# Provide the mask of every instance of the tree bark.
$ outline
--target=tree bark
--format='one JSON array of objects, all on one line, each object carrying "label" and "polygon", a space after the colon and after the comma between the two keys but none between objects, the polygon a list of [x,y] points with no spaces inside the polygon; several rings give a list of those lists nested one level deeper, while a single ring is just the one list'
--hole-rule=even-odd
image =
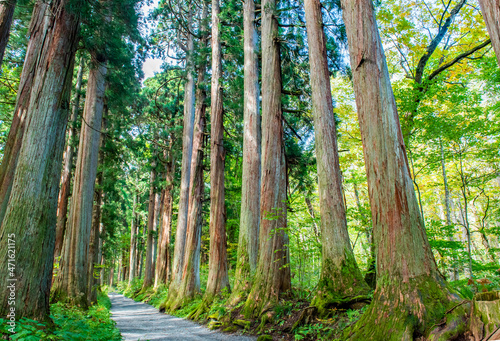
[{"label": "tree bark", "polygon": [[[191,162],[193,150],[193,139],[195,112],[195,81],[193,76],[194,70],[193,60],[194,48],[193,36],[188,31],[187,35],[186,82],[184,88],[184,113],[183,142],[181,172],[181,179],[177,220],[177,225],[174,249],[172,271],[172,281],[170,285],[170,290],[177,290],[182,278],[182,273],[186,238],[187,220],[189,205],[189,201],[191,169]],[[188,28],[192,30],[192,12],[190,12],[188,23]]]},{"label": "tree bark", "polygon": [[497,0],[479,0],[479,2],[485,23],[490,36],[492,45],[496,55],[498,63],[500,67],[500,2]]},{"label": "tree bark", "polygon": [[10,35],[10,31],[16,5],[17,0],[5,0],[0,3],[0,68],[2,65],[5,51]]},{"label": "tree bark", "polygon": [[259,258],[253,285],[244,307],[245,316],[257,316],[264,312],[277,303],[281,292],[289,286],[282,281],[286,276],[286,259],[283,255],[285,239],[284,230],[286,226],[286,185],[286,171],[284,161],[284,150],[281,99],[282,84],[281,79],[280,49],[278,33],[278,17],[275,0],[263,0],[262,5],[262,134],[262,173],[260,213]]},{"label": "tree bark", "polygon": [[371,305],[361,318],[350,330],[350,340],[412,340],[416,337],[421,336],[437,339],[447,332],[448,339],[453,339],[460,330],[466,314],[464,306],[455,306],[460,299],[451,293],[438,271],[426,234],[411,178],[396,105],[391,86],[386,62],[371,0],[342,0],[342,7],[348,40],[354,88],[356,98],[372,214],[374,239],[377,253],[377,285]]},{"label": "tree bark", "polygon": [[2,162],[0,168],[0,224],[1,224],[5,214],[14,179],[14,175],[18,160],[19,153],[22,145],[24,134],[32,119],[29,109],[30,101],[34,80],[37,74],[37,62],[40,58],[46,47],[45,38],[53,33],[53,16],[47,15],[47,11],[56,8],[54,7],[49,8],[49,4],[45,2],[39,1],[35,4],[29,29],[30,37],[27,49],[16,100],[16,105],[6,144],[4,148]]},{"label": "tree bark", "polygon": [[314,121],[315,140],[321,220],[322,256],[322,269],[316,295],[311,304],[317,307],[320,314],[324,314],[333,305],[347,305],[351,299],[359,300],[359,295],[367,295],[370,289],[364,280],[356,262],[350,241],[347,227],[346,212],[343,198],[341,174],[337,142],[337,134],[333,108],[327,58],[325,37],[321,9],[320,0],[305,0],[304,4],[307,30],[312,94],[312,110]]},{"label": "tree bark", "polygon": [[[8,278],[15,278],[16,293],[15,304],[17,320],[23,317],[38,320],[49,320],[49,296],[53,266],[57,199],[62,162],[65,132],[69,113],[70,94],[79,23],[78,15],[67,10],[67,0],[56,0],[48,4],[37,5],[32,19],[31,36],[27,57],[27,69],[23,70],[19,94],[29,91],[28,97],[18,95],[17,108],[23,107],[19,123],[24,126],[24,131],[19,135],[14,134],[9,156],[5,155],[3,162],[7,162],[6,167],[2,164],[2,171],[7,170],[2,182],[11,176],[8,187],[16,190],[3,191],[2,203],[6,201],[4,214],[0,224],[0,263],[3,270],[0,274],[0,283],[9,283]],[[0,316],[6,316],[10,312],[9,297],[9,289],[5,284],[0,291]],[[15,239],[15,268],[12,274],[8,271],[9,239]],[[33,52],[36,57],[36,69],[32,60]],[[39,12],[40,8],[46,6],[48,10]],[[22,101],[30,99],[28,106]],[[26,89],[22,89],[26,85],[30,86]]]},{"label": "tree bark", "polygon": [[[87,294],[90,305],[97,302],[98,281],[98,276],[96,276],[95,265],[98,264],[98,259],[100,236],[101,216],[102,206],[104,202],[103,182],[104,176],[103,169],[102,169],[97,173],[96,186],[94,194],[94,202],[92,218],[92,223],[89,247],[88,262],[88,279]],[[106,141],[105,135],[101,133],[100,140],[100,145],[98,159],[98,165],[103,165],[105,155],[104,148]],[[108,114],[107,111],[107,105],[105,104],[103,121],[101,130],[106,131],[107,127],[106,118]]]},{"label": "tree bark", "polygon": [[156,188],[155,184],[156,180],[156,161],[152,161],[152,169],[150,175],[150,187],[149,198],[147,230],[147,235],[146,250],[145,261],[144,276],[143,289],[147,289],[149,287],[153,284],[153,273],[152,269],[153,257],[153,235],[155,220],[156,192],[155,194]]},{"label": "tree bark", "polygon": [[210,182],[210,224],[209,228],[210,234],[209,271],[205,295],[205,300],[211,302],[214,296],[218,294],[224,289],[229,289],[229,283],[227,257],[226,222],[225,209],[224,173],[225,155],[223,137],[224,132],[223,119],[222,82],[222,59],[220,37],[220,13],[219,0],[212,0],[212,34],[211,38],[212,46],[212,67],[211,90],[211,129]]},{"label": "tree bark", "polygon": [[138,194],[134,193],[132,212],[131,232],[130,253],[130,262],[129,281],[129,285],[131,285],[133,281],[136,276],[137,260],[137,241],[138,229],[136,208]]},{"label": "tree bark", "polygon": [[[194,132],[192,142],[191,164],[187,169],[191,171],[189,186],[188,209],[187,223],[185,235],[184,250],[183,254],[178,254],[177,243],[174,252],[174,263],[171,282],[169,288],[168,298],[160,307],[161,310],[174,310],[181,306],[184,302],[191,300],[200,289],[199,269],[200,265],[201,231],[202,220],[201,212],[204,186],[203,173],[203,139],[205,126],[206,96],[206,92],[203,85],[206,75],[207,57],[204,53],[197,68],[198,75],[195,98],[196,105],[195,109]],[[206,48],[209,40],[206,20],[208,16],[208,6],[206,2],[203,5],[200,23],[201,48]],[[183,257],[182,262],[177,264],[183,264],[181,269],[176,269],[176,257]]]},{"label": "tree bark", "polygon": [[243,7],[244,39],[244,120],[242,190],[240,224],[236,270],[232,303],[235,304],[247,295],[243,294],[250,290],[253,275],[257,266],[259,239],[260,208],[261,130],[259,106],[259,91],[257,49],[258,38],[255,23],[255,4],[253,0],[246,0]]},{"label": "tree bark", "polygon": [[[442,170],[443,182],[445,194],[445,204],[446,222],[447,226],[452,226],[451,213],[451,198],[448,184],[446,168],[444,149],[442,143],[441,139],[439,140],[440,146],[441,162]],[[459,280],[459,272],[457,264],[457,260],[455,256],[453,258],[453,262],[451,274],[451,280]],[[453,234],[449,238],[450,241],[454,241]]]},{"label": "tree bark", "polygon": [[54,257],[55,261],[59,256],[60,258],[64,238],[64,234],[66,229],[68,205],[71,187],[71,175],[74,162],[75,144],[77,139],[76,122],[78,118],[80,103],[81,89],[82,85],[85,60],[81,54],[76,84],[74,101],[72,109],[71,120],[71,126],[68,133],[66,150],[64,156],[64,166],[61,178],[61,183],[58,200],[56,235]]},{"label": "tree bark", "polygon": [[60,274],[54,284],[54,299],[60,301],[66,301],[86,308],[90,303],[87,296],[88,272],[88,257],[92,220],[95,185],[97,169],[101,129],[104,105],[105,87],[107,68],[105,61],[97,59],[98,52],[93,50],[89,75],[78,154],[73,187],[72,200],[68,222],[67,231],[61,259]]},{"label": "tree bark", "polygon": [[161,232],[158,245],[158,254],[156,266],[155,284],[155,288],[162,284],[166,284],[169,282],[170,268],[170,260],[171,256],[170,251],[171,231],[173,200],[172,191],[173,193],[174,170],[175,164],[172,151],[173,138],[171,136],[169,150],[167,153],[168,159],[166,166],[166,187],[163,193],[162,205],[160,214],[161,216]]}]

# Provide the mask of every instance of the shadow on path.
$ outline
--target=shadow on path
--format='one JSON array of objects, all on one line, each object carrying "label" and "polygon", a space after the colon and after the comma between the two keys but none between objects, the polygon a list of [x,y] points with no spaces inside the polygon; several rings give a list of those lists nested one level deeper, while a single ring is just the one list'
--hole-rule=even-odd
[{"label": "shadow on path", "polygon": [[168,315],[159,313],[157,309],[145,303],[136,302],[117,293],[109,293],[112,305],[111,310],[112,315],[111,318],[117,323],[117,327],[120,331],[125,341],[144,341],[148,340],[153,341],[191,341],[218,340],[223,341],[227,340],[244,341],[254,341],[256,338],[231,334],[226,334],[210,330],[194,322]]}]

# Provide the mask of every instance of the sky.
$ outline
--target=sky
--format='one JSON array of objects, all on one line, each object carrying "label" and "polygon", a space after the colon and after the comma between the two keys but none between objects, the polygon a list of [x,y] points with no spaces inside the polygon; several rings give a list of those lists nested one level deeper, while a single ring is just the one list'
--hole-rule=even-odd
[{"label": "sky", "polygon": [[[161,70],[161,66],[163,62],[161,59],[151,58],[146,58],[146,59],[143,65],[143,70],[145,77],[144,79],[154,76],[155,73],[160,71]],[[147,16],[151,9],[152,9],[158,6],[159,0],[153,0],[151,4],[147,5],[146,5],[142,8],[144,17],[148,17]]]}]

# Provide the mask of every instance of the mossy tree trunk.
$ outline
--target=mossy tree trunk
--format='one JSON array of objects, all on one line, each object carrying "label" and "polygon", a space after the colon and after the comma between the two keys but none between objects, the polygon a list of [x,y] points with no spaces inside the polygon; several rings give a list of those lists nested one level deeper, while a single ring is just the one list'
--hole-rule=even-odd
[{"label": "mossy tree trunk", "polygon": [[[182,278],[182,274],[184,255],[186,235],[190,188],[189,188],[191,173],[191,163],[193,148],[193,137],[195,113],[195,80],[193,75],[194,71],[194,39],[191,32],[185,32],[186,36],[186,81],[184,87],[184,110],[182,150],[181,173],[181,178],[179,200],[177,216],[177,224],[173,257],[172,270],[172,279],[169,288],[172,292],[178,290]],[[192,10],[190,10],[188,17],[187,26],[189,30],[192,30]]]},{"label": "mossy tree trunk", "polygon": [[[453,309],[459,299],[449,291],[437,268],[426,234],[410,175],[398,114],[371,0],[342,0],[342,6],[348,40],[354,87],[363,146],[373,224],[373,232],[377,255],[377,284],[372,303],[362,317],[348,332],[350,340],[410,340],[423,335],[435,340],[447,340],[464,330],[464,305]],[[451,312],[444,324],[440,323],[447,312]]]},{"label": "mossy tree trunk", "polygon": [[490,36],[491,42],[496,55],[498,63],[500,67],[500,3],[496,0],[479,0],[480,5],[482,14],[488,31]]},{"label": "mossy tree trunk", "polygon": [[77,139],[77,133],[76,124],[78,117],[80,106],[81,89],[83,80],[83,76],[85,61],[83,54],[80,54],[80,64],[79,66],[72,110],[70,125],[68,132],[66,150],[64,154],[64,166],[62,172],[60,189],[58,199],[56,234],[54,257],[55,261],[61,254],[67,222],[68,204],[70,195],[72,175],[71,177],[74,162],[75,146]]},{"label": "mossy tree trunk", "polygon": [[260,207],[261,129],[259,106],[259,90],[257,50],[258,35],[255,25],[255,4],[253,0],[245,0],[243,7],[244,43],[244,120],[243,153],[242,188],[240,223],[237,259],[234,287],[231,303],[236,304],[247,295],[244,293],[249,291],[252,283],[251,279],[256,270],[257,264],[259,239]]},{"label": "mossy tree trunk", "polygon": [[53,22],[53,16],[47,15],[49,8],[49,3],[38,1],[35,4],[30,24],[29,33],[30,39],[28,43],[23,69],[20,79],[19,88],[17,93],[16,104],[8,136],[3,152],[3,158],[0,167],[0,225],[6,212],[9,197],[11,192],[19,154],[22,145],[24,134],[28,127],[32,118],[29,109],[30,101],[34,79],[37,74],[37,62],[43,52],[44,42],[47,36],[53,33],[50,26]]},{"label": "mossy tree trunk", "polygon": [[222,59],[220,37],[220,13],[219,0],[212,0],[212,33],[211,37],[212,47],[212,67],[211,90],[211,129],[210,184],[210,223],[209,227],[210,235],[209,268],[207,287],[205,293],[205,301],[210,302],[216,294],[220,293],[224,289],[229,289],[229,284],[227,254],[226,225],[225,199],[224,182],[224,163],[225,156],[223,136],[224,130],[223,122],[222,79]]},{"label": "mossy tree trunk", "polygon": [[304,4],[306,19],[311,77],[312,99],[318,179],[318,187],[320,204],[321,218],[322,268],[316,295],[311,304],[318,308],[320,314],[326,313],[326,309],[334,305],[348,304],[349,300],[368,294],[370,289],[364,280],[356,262],[351,245],[347,228],[346,212],[342,192],[342,184],[337,141],[337,136],[333,107],[326,49],[326,44],[321,9],[320,0],[305,0]]},{"label": "mossy tree trunk", "polygon": [[89,305],[87,294],[88,276],[88,257],[91,231],[95,184],[96,180],[101,129],[104,106],[105,88],[107,69],[106,62],[102,59],[103,55],[94,50],[91,54],[91,62],[83,117],[85,122],[81,129],[77,161],[73,186],[72,198],[66,235],[64,243],[59,274],[54,284],[54,299],[60,301],[66,301],[85,308]]},{"label": "mossy tree trunk", "polygon": [[278,301],[281,292],[290,287],[289,283],[285,283],[286,273],[290,268],[285,264],[286,260],[285,230],[286,226],[286,170],[284,158],[283,127],[282,119],[281,98],[282,85],[281,80],[280,50],[278,32],[278,14],[275,0],[264,0],[262,5],[262,161],[259,248],[259,257],[257,269],[250,293],[244,307],[244,312],[247,317],[260,315],[268,310]]},{"label": "mossy tree trunk", "polygon": [[[182,255],[178,254],[179,250],[174,249],[174,265],[172,269],[172,280],[169,286],[168,298],[160,307],[161,310],[175,310],[184,302],[189,301],[200,289],[199,266],[200,268],[201,232],[202,218],[201,213],[204,183],[203,176],[203,140],[205,126],[206,96],[206,92],[204,84],[206,76],[207,62],[207,55],[204,51],[197,68],[198,77],[196,85],[194,131],[192,142],[191,164],[188,169],[191,171],[189,187],[187,224],[185,236],[184,251]],[[208,4],[204,1],[200,22],[200,46],[203,52],[207,46],[209,37],[207,26],[208,8]],[[175,259],[179,257],[183,257],[182,261],[176,265],[182,264],[181,272],[176,267]]]},{"label": "mossy tree trunk", "polygon": [[[27,98],[20,95],[25,91],[29,92],[29,105],[25,106],[18,123],[25,124],[23,134],[14,134],[10,151],[13,162],[6,154],[3,162],[7,162],[4,175],[11,177],[9,194],[1,199],[6,208],[0,223],[0,266],[5,270],[0,271],[0,282],[5,283],[0,290],[0,315],[5,317],[10,312],[8,278],[16,278],[16,291],[15,306],[17,319],[24,317],[39,320],[49,320],[49,296],[53,266],[53,259],[57,203],[66,129],[70,105],[70,95],[80,16],[67,10],[67,0],[56,0],[49,4],[37,5],[32,20],[31,30],[33,34],[28,48],[27,62],[28,69],[23,70],[22,78],[16,108]],[[8,269],[9,239],[15,239],[15,268],[12,274]],[[28,60],[36,55],[36,64]],[[21,88],[29,84],[28,89]],[[48,10],[39,12],[44,7]],[[26,80],[32,76],[31,82]]]}]

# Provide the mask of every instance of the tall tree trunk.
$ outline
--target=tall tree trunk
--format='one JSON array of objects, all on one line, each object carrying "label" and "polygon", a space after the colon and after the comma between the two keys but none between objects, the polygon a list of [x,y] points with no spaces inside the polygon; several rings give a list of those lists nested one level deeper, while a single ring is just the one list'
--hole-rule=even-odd
[{"label": "tall tree trunk", "polygon": [[[90,238],[88,260],[88,279],[87,294],[90,304],[93,304],[97,302],[98,278],[95,274],[95,265],[98,264],[98,257],[100,237],[101,214],[101,210],[104,200],[104,195],[102,187],[104,178],[103,169],[102,169],[97,173],[96,186],[94,197],[94,205],[93,209],[91,233]],[[106,142],[105,135],[101,134],[99,155],[98,158],[98,165],[103,165],[105,155],[104,154],[104,146]],[[104,116],[102,123],[102,130],[106,131],[106,125],[107,107],[105,103]]]},{"label": "tall tree trunk", "polygon": [[282,251],[284,244],[283,224],[286,220],[286,206],[283,201],[286,197],[286,187],[282,178],[287,176],[285,172],[281,96],[282,87],[281,78],[280,49],[278,35],[278,20],[275,0],[264,0],[261,5],[263,10],[262,15],[262,173],[260,213],[259,256],[257,269],[250,293],[245,304],[244,311],[246,316],[259,315],[278,302],[279,296],[284,287],[283,282],[286,272]]},{"label": "tall tree trunk", "polygon": [[144,280],[143,285],[143,289],[150,287],[153,283],[152,259],[153,255],[153,235],[155,220],[156,188],[155,184],[156,180],[156,161],[152,161],[152,169],[150,175],[150,188],[149,197],[147,231],[146,253],[145,257]]},{"label": "tall tree trunk", "polygon": [[45,2],[39,1],[35,4],[29,30],[30,39],[28,45],[25,59],[19,85],[14,113],[6,144],[3,151],[3,158],[0,167],[0,224],[1,224],[5,214],[14,179],[14,176],[24,135],[32,119],[29,108],[34,80],[37,75],[37,62],[46,51],[47,46],[45,41],[46,37],[53,34],[53,16],[47,15],[47,11],[53,10],[58,6],[60,1],[49,8],[49,4]]},{"label": "tall tree trunk", "polygon": [[82,53],[80,56],[80,63],[78,71],[77,80],[71,117],[71,126],[68,133],[66,150],[64,156],[64,166],[61,178],[61,185],[59,193],[57,214],[56,235],[54,257],[55,260],[60,257],[66,228],[68,207],[71,185],[71,175],[74,161],[75,145],[77,139],[76,122],[78,118],[82,85],[85,60]]},{"label": "tall tree trunk", "polygon": [[253,0],[246,0],[243,7],[244,39],[244,120],[242,190],[238,254],[232,303],[235,304],[247,295],[243,294],[250,290],[252,277],[257,266],[259,239],[260,207],[261,129],[259,106],[259,93],[257,47],[258,38],[255,23],[255,4]]},{"label": "tall tree trunk", "polygon": [[155,271],[156,273],[156,264],[158,249],[159,233],[160,233],[159,229],[160,225],[160,213],[162,202],[161,204],[162,196],[162,192],[155,192],[155,206],[154,213],[155,217],[153,229],[154,236],[153,240],[152,261],[152,275],[153,285],[156,277]]},{"label": "tall tree trunk", "polygon": [[223,121],[222,82],[222,61],[220,37],[220,13],[219,0],[212,0],[212,33],[211,37],[212,47],[212,67],[211,90],[211,129],[210,184],[210,227],[209,225],[210,236],[209,270],[205,298],[208,302],[212,301],[213,297],[224,289],[229,289],[229,283],[227,257],[226,222],[225,209],[224,174],[225,155],[223,137],[224,130]]},{"label": "tall tree trunk", "polygon": [[[194,44],[193,37],[190,32],[187,32],[186,82],[184,88],[184,103],[183,142],[181,172],[181,178],[176,233],[173,258],[172,273],[172,281],[170,285],[170,291],[174,291],[178,290],[182,277],[184,254],[186,239],[187,220],[189,205],[189,201],[191,168],[191,162],[193,150],[193,137],[195,113],[195,82],[193,74],[194,72]],[[188,28],[192,30],[192,12],[190,12],[188,23]]]},{"label": "tall tree trunk", "polygon": [[86,308],[90,303],[87,296],[88,272],[88,257],[92,220],[95,184],[96,179],[101,129],[104,105],[105,87],[105,79],[107,71],[106,62],[98,60],[96,50],[90,54],[92,58],[89,76],[78,153],[68,225],[61,259],[60,274],[57,278],[54,285],[54,299],[61,301],[67,301]]},{"label": "tall tree trunk", "polygon": [[484,20],[491,39],[491,42],[495,52],[499,66],[500,66],[500,4],[498,0],[479,0],[479,2]]},{"label": "tall tree trunk", "polygon": [[310,71],[312,94],[312,108],[314,123],[319,195],[321,216],[322,258],[322,269],[316,295],[311,304],[317,307],[320,314],[324,314],[332,306],[341,304],[348,305],[350,299],[359,300],[359,295],[367,295],[370,289],[364,280],[356,262],[350,241],[347,227],[346,212],[343,199],[341,173],[339,162],[336,125],[334,116],[326,49],[326,45],[320,0],[305,0],[304,5],[305,11],[309,51]]},{"label": "tall tree trunk", "polygon": [[[191,163],[188,169],[191,171],[189,187],[187,226],[185,234],[184,253],[181,255],[177,254],[177,239],[174,254],[174,263],[171,282],[169,288],[168,299],[160,306],[161,310],[174,310],[181,306],[184,302],[191,300],[195,294],[199,292],[200,288],[199,268],[200,264],[201,232],[202,221],[201,211],[204,187],[203,170],[203,139],[205,126],[206,96],[206,92],[203,85],[206,76],[207,60],[206,54],[203,54],[200,63],[197,68],[198,75],[195,98],[196,105],[195,109],[194,132],[192,142],[192,146]],[[200,24],[200,44],[202,48],[206,48],[209,39],[207,29],[208,5],[204,1]],[[177,264],[182,264],[181,272],[176,268],[176,257],[184,257],[182,262]]]},{"label": "tall tree trunk", "polygon": [[10,31],[16,5],[17,0],[5,0],[0,3],[0,68],[2,65],[5,51],[10,35]]},{"label": "tall tree trunk", "polygon": [[167,153],[168,157],[166,167],[166,187],[163,193],[162,206],[160,216],[161,214],[161,234],[159,238],[158,249],[158,254],[156,266],[155,283],[155,287],[157,287],[161,284],[166,284],[169,282],[170,266],[170,259],[171,257],[170,252],[171,230],[173,200],[172,191],[173,193],[174,170],[175,162],[174,162],[172,150],[173,139],[171,136],[169,150]]},{"label": "tall tree trunk", "polygon": [[[56,0],[47,5],[48,11],[45,18],[41,19],[36,11],[32,21],[33,42],[39,43],[35,69],[33,63],[29,62],[30,69],[23,70],[22,85],[26,85],[27,73],[33,72],[29,98],[29,105],[22,114],[21,125],[27,117],[30,121],[25,127],[24,136],[14,135],[10,151],[15,153],[9,155],[17,161],[11,164],[8,156],[2,161],[8,163],[6,167],[8,176],[12,176],[9,187],[15,189],[6,196],[1,198],[3,204],[6,199],[5,213],[0,221],[0,266],[5,270],[0,271],[0,282],[5,283],[0,290],[0,316],[6,316],[10,312],[8,283],[15,279],[16,296],[14,305],[16,309],[16,320],[25,317],[38,320],[49,320],[49,295],[53,266],[55,231],[57,202],[66,128],[70,104],[70,94],[79,23],[79,17],[74,13],[68,11],[66,7],[68,1]],[[15,239],[15,270],[6,271],[9,267],[9,239]],[[32,58],[31,42],[27,59]],[[20,101],[27,99],[18,97],[17,107],[21,107]],[[12,173],[7,169],[13,165]],[[26,90],[21,88],[19,93]]]},{"label": "tall tree trunk", "polygon": [[[446,167],[444,150],[441,139],[439,140],[440,146],[441,161],[443,181],[445,194],[445,205],[446,223],[448,227],[452,226],[451,213],[451,198],[449,189],[448,185]],[[453,258],[453,262],[451,274],[451,280],[459,280],[459,272],[457,264],[457,260],[455,256]],[[450,241],[454,241],[453,234],[449,238]],[[454,232],[454,226],[453,229]]]},{"label": "tall tree trunk", "polygon": [[129,285],[131,285],[133,281],[136,276],[137,260],[137,241],[138,229],[136,208],[137,202],[137,193],[134,193],[132,213],[131,231],[130,254],[130,258]]},{"label": "tall tree trunk", "polygon": [[[455,306],[459,299],[449,291],[437,268],[426,234],[411,178],[396,105],[391,86],[386,62],[371,0],[342,0],[343,16],[348,39],[351,65],[366,168],[373,224],[373,231],[377,254],[377,284],[372,303],[362,317],[350,330],[349,340],[411,340],[422,335],[436,340],[440,337],[450,339],[458,333],[466,314],[464,306]],[[449,313],[445,323],[441,323],[444,316]]]}]

